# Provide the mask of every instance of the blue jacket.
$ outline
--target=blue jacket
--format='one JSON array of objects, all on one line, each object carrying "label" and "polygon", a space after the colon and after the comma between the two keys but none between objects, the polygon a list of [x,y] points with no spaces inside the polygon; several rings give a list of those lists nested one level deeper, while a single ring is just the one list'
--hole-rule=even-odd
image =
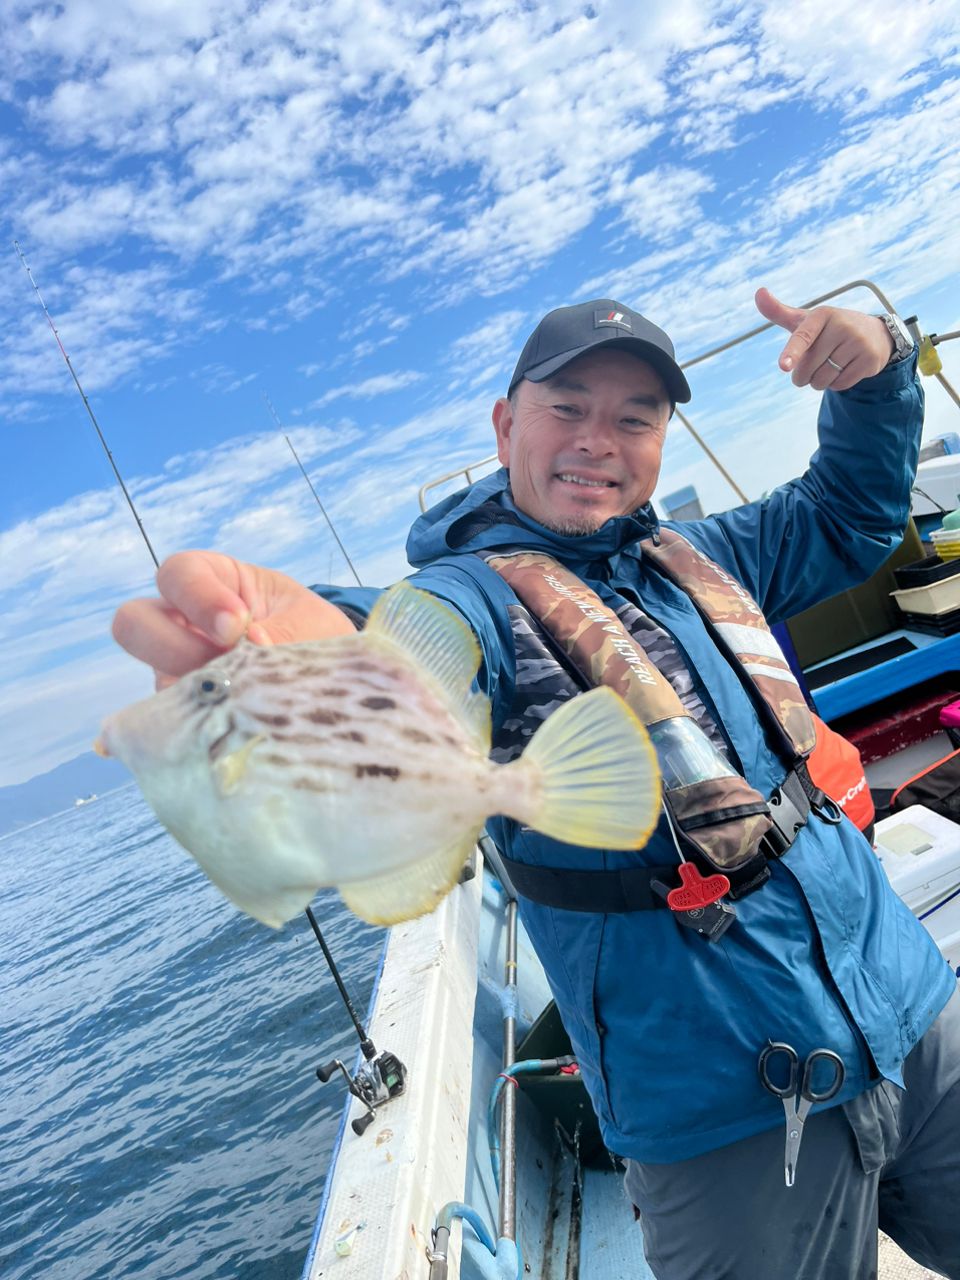
[{"label": "blue jacket", "polygon": [[[883,1077],[902,1085],[901,1062],[947,1001],[956,983],[926,931],[891,890],[876,857],[853,823],[831,826],[813,816],[764,886],[737,904],[738,919],[721,940],[710,944],[676,924],[668,910],[602,915],[551,909],[522,899],[521,917],[543,963],[610,1150],[641,1161],[668,1162],[693,1156],[782,1123],[782,1106],[758,1083],[757,1056],[768,1040],[787,1041],[803,1056],[816,1046],[834,1049],[846,1063],[846,1083],[830,1106],[850,1099]],[[865,578],[888,557],[905,530],[922,422],[922,394],[910,359],[843,393],[824,394],[819,421],[820,445],[806,473],[762,500],[705,520],[673,526],[745,585],[773,624]],[[674,637],[703,698],[748,781],[766,797],[783,781],[785,766],[766,741],[752,701],[711,641],[690,598],[643,562],[639,545],[658,525],[651,507],[608,522],[592,536],[564,537],[546,529],[513,507],[503,470],[439,504],[415,522],[407,545],[417,584],[457,608],[477,633],[483,654],[479,685],[492,700],[494,737],[515,703],[517,671],[508,609],[518,603],[506,583],[471,551],[504,546],[543,549],[573,570],[614,608],[632,595]],[[504,819],[493,819],[490,831],[509,857],[537,864],[585,869],[675,863],[677,856],[663,823],[640,852],[595,852],[554,841]],[[358,604],[357,593],[324,592],[337,601]]]}]

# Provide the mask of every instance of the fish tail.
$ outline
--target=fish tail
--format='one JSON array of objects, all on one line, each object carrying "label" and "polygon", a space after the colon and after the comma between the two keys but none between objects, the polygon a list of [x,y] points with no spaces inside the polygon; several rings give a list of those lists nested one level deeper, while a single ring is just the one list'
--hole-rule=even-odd
[{"label": "fish tail", "polygon": [[660,808],[660,773],[653,744],[641,721],[614,690],[601,687],[575,697],[550,715],[534,735],[521,758],[503,769],[526,772],[525,784],[514,790],[525,812],[507,812],[541,833],[568,843],[597,848],[628,849],[643,847],[657,822]]}]

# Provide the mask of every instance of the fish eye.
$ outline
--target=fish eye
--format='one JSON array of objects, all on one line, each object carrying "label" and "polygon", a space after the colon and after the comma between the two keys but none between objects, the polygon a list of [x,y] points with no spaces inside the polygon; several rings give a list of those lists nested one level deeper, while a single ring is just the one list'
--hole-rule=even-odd
[{"label": "fish eye", "polygon": [[196,677],[193,690],[196,701],[202,706],[213,706],[223,701],[229,696],[231,681],[224,673],[214,670],[204,672]]}]

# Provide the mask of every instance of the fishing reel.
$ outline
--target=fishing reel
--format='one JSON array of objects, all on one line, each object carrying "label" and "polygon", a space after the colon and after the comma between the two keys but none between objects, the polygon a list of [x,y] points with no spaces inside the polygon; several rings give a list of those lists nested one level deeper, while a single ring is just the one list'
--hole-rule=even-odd
[{"label": "fishing reel", "polygon": [[366,1114],[353,1120],[351,1127],[356,1135],[360,1137],[374,1120],[376,1109],[403,1093],[406,1080],[406,1068],[396,1055],[388,1051],[377,1052],[372,1042],[367,1038],[360,1046],[366,1060],[358,1069],[353,1077],[339,1058],[316,1069],[316,1076],[324,1084],[339,1070],[343,1075],[349,1091],[367,1108]]},{"label": "fishing reel", "polygon": [[326,1083],[338,1069],[343,1075],[348,1089],[366,1108],[366,1114],[353,1120],[351,1126],[357,1136],[361,1136],[375,1119],[375,1110],[404,1091],[406,1079],[406,1067],[396,1056],[388,1051],[378,1052],[356,1014],[332,955],[320,929],[312,909],[308,905],[305,912],[360,1040],[360,1045],[364,1060],[353,1077],[339,1058],[316,1069],[316,1074],[321,1083]]}]

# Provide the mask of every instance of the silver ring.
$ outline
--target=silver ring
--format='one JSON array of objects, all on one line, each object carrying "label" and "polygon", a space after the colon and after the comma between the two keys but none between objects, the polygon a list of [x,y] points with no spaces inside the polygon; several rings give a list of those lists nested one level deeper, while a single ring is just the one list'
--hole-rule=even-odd
[{"label": "silver ring", "polygon": [[831,358],[827,356],[825,363],[829,364],[832,368],[838,372],[843,372],[844,366],[837,363]]}]

